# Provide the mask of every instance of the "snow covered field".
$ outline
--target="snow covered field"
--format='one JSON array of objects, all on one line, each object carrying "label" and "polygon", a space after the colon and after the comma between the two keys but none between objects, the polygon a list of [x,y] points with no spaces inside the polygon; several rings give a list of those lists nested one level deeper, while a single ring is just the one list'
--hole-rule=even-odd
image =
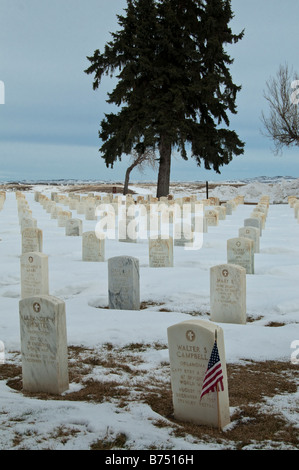
[{"label": "snow covered field", "polygon": [[[238,235],[238,230],[253,209],[252,205],[241,205],[216,227],[209,227],[200,250],[188,251],[181,247],[174,247],[174,268],[149,268],[148,243],[145,239],[135,243],[122,243],[115,240],[106,240],[106,261],[102,263],[82,263],[81,237],[66,237],[64,228],[60,227],[34,198],[34,190],[38,190],[49,196],[57,187],[41,185],[24,194],[39,228],[43,230],[43,252],[49,256],[49,274],[50,294],[64,300],[66,305],[68,344],[72,351],[77,347],[82,349],[81,361],[86,350],[101,354],[113,347],[120,358],[129,345],[144,345],[138,352],[139,362],[127,364],[136,371],[136,383],[132,380],[132,394],[137,393],[138,372],[146,379],[155,378],[166,384],[170,382],[167,342],[167,326],[196,317],[209,321],[210,298],[209,281],[210,267],[226,262],[226,241]],[[242,187],[218,186],[209,196],[218,196],[222,200],[230,199],[239,194],[245,195],[245,202],[257,203],[261,195],[269,195],[271,203],[266,223],[260,242],[260,253],[255,255],[255,275],[246,275],[247,287],[247,311],[248,321],[246,325],[221,324],[224,334],[227,364],[243,364],[247,361],[282,361],[299,365],[299,224],[292,209],[286,204],[288,195],[299,195],[299,180],[275,183],[251,183]],[[33,449],[74,450],[89,449],[94,442],[101,439],[112,439],[118,435],[125,435],[127,449],[214,450],[234,448],[234,444],[225,440],[225,431],[220,440],[199,440],[188,434],[181,438],[173,432],[173,423],[163,418],[167,425],[156,427],[161,416],[146,403],[132,398],[123,408],[116,399],[101,402],[68,400],[67,395],[79,390],[84,381],[91,378],[90,372],[81,383],[72,380],[63,400],[48,399],[26,396],[20,391],[9,386],[6,379],[0,380],[0,449]],[[0,216],[0,339],[4,345],[4,365],[21,365],[19,321],[21,238],[15,193],[11,191],[6,193],[6,200]],[[107,259],[119,255],[130,255],[139,258],[141,300],[145,308],[139,311],[108,310],[108,282]],[[298,429],[299,388],[296,392],[280,394],[267,400],[268,407]],[[125,372],[108,373],[103,366],[92,368],[92,378],[102,383],[116,377],[119,382],[126,380]],[[96,222],[87,220],[73,211],[74,217],[82,217],[84,231],[94,230]],[[135,190],[143,194],[149,190],[136,185]],[[58,429],[68,430],[63,439],[58,434]],[[184,185],[178,196],[189,193]],[[266,442],[264,448],[271,448],[271,442]],[[206,197],[202,192],[197,199]],[[129,355],[124,355],[124,361],[128,360]],[[248,448],[256,448],[253,442]],[[270,327],[275,322],[279,327]]]}]

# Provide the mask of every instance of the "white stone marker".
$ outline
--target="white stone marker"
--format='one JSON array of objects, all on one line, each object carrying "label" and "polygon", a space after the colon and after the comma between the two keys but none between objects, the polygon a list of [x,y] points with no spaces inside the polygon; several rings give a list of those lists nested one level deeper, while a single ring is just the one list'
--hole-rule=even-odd
[{"label": "white stone marker", "polygon": [[215,266],[210,269],[210,295],[211,321],[216,322],[246,324],[246,270],[244,267],[231,264],[224,264]]},{"label": "white stone marker", "polygon": [[27,216],[23,217],[22,217],[20,221],[21,233],[26,228],[36,228],[37,226],[37,220],[31,217],[25,217]]},{"label": "white stone marker", "polygon": [[65,232],[66,236],[81,236],[82,234],[82,221],[83,220],[79,219],[72,218],[66,221],[66,223]]},{"label": "white stone marker", "polygon": [[67,220],[71,219],[72,215],[73,214],[69,211],[62,211],[58,213],[58,227],[65,227],[66,225]]},{"label": "white stone marker", "polygon": [[164,239],[160,238],[156,239],[149,239],[149,267],[173,267],[173,238],[169,237],[168,239]]},{"label": "white stone marker", "polygon": [[128,256],[119,256],[108,259],[108,284],[109,306],[110,309],[130,310],[140,310],[140,290],[139,267],[139,260],[136,258]]},{"label": "white stone marker", "polygon": [[217,205],[219,206],[215,206],[214,209],[218,211],[219,216],[219,220],[225,220],[226,218],[226,207],[223,205]]},{"label": "white stone marker", "polygon": [[45,254],[37,252],[28,252],[21,255],[20,263],[21,267],[21,298],[31,297],[38,295],[49,295],[48,264],[48,256]]},{"label": "white stone marker", "polygon": [[82,236],[82,260],[89,262],[105,262],[105,238],[98,239],[94,231],[90,231],[88,232],[84,232]]},{"label": "white stone marker", "polygon": [[234,238],[227,240],[227,263],[242,266],[246,269],[246,274],[254,274],[254,253],[253,240],[241,237],[237,237],[239,238]]},{"label": "white stone marker", "polygon": [[43,235],[42,230],[36,227],[37,228],[25,228],[22,232],[22,253],[33,252],[42,252],[43,246]]},{"label": "white stone marker", "polygon": [[260,221],[260,225],[263,230],[265,227],[265,214],[261,212],[254,210],[250,215],[251,218],[256,218]]},{"label": "white stone marker", "polygon": [[95,205],[93,204],[91,205],[87,205],[85,208],[85,219],[88,220],[96,220],[96,215],[95,210],[96,212]]},{"label": "white stone marker", "polygon": [[69,388],[68,369],[68,359],[66,325],[65,304],[63,301],[52,296],[34,296],[20,301],[19,306],[22,362],[22,368],[23,390],[30,392],[44,392],[54,394],[60,394]]},{"label": "white stone marker", "polygon": [[225,203],[224,206],[226,209],[226,215],[232,215],[234,207],[233,202],[229,201]]},{"label": "white stone marker", "polygon": [[255,218],[251,217],[244,220],[244,227],[251,226],[258,228],[260,231],[260,236],[262,236],[262,230],[261,221],[257,218]]},{"label": "white stone marker", "polygon": [[242,237],[252,239],[254,243],[254,253],[259,253],[260,251],[260,230],[256,227],[251,226],[247,226],[245,227],[241,227],[239,230],[239,237]]},{"label": "white stone marker", "polygon": [[[172,393],[173,399],[174,415],[176,419],[187,422],[191,422],[198,425],[205,425],[222,428],[230,423],[229,402],[226,366],[223,331],[219,326],[207,321],[199,320],[188,320],[172,326],[167,329],[171,375]],[[212,391],[201,397],[203,387],[204,379],[215,341],[215,332],[217,332],[217,342],[223,377],[222,381],[223,385],[223,392],[219,386],[218,399],[217,398],[217,391]]]},{"label": "white stone marker", "polygon": [[210,210],[206,210],[204,215],[207,221],[207,225],[210,226],[218,226],[219,222],[219,214],[217,210],[211,209]]}]

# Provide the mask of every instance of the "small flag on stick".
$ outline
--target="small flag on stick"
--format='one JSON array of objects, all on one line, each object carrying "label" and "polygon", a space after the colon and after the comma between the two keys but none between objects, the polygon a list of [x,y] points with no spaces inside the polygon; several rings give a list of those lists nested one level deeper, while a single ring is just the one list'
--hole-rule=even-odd
[{"label": "small flag on stick", "polygon": [[200,399],[206,394],[210,392],[218,391],[219,390],[224,391],[223,380],[223,374],[217,345],[217,341],[215,340],[214,344],[205,375],[201,394]]}]

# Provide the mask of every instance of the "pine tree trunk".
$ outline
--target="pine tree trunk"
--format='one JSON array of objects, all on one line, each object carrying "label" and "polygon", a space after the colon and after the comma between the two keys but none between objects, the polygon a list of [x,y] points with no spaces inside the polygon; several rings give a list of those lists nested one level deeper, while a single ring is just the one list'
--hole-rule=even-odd
[{"label": "pine tree trunk", "polygon": [[126,171],[124,184],[123,195],[126,195],[128,192],[129,181],[131,169],[131,167],[129,167]]},{"label": "pine tree trunk", "polygon": [[157,191],[157,198],[165,196],[166,198],[169,194],[170,177],[171,163],[171,144],[164,135],[162,136],[159,148],[160,157],[158,178]]},{"label": "pine tree trunk", "polygon": [[123,193],[123,195],[126,195],[128,193],[128,189],[130,174],[133,169],[138,165],[140,164],[141,159],[142,155],[139,155],[135,161],[134,160],[133,164],[128,167],[126,171],[125,178]]}]

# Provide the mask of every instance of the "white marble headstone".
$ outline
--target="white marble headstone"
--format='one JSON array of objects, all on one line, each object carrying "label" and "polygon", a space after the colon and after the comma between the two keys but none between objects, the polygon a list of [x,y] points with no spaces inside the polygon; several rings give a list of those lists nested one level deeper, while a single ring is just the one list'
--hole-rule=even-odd
[{"label": "white marble headstone", "polygon": [[211,321],[216,322],[244,324],[246,323],[246,271],[244,267],[231,264],[220,264],[222,265],[213,266],[210,270],[210,295]]},{"label": "white marble headstone", "polygon": [[168,239],[164,239],[160,238],[156,239],[149,239],[149,267],[173,267],[173,238],[169,237]]},{"label": "white marble headstone", "polygon": [[71,219],[72,215],[72,212],[68,211],[63,211],[63,210],[58,213],[58,227],[65,227],[67,222],[67,220]]},{"label": "white marble headstone", "polygon": [[105,238],[99,239],[93,231],[84,232],[82,236],[82,260],[90,262],[105,262]]},{"label": "white marble headstone", "polygon": [[140,290],[139,267],[139,260],[136,258],[128,256],[119,256],[108,259],[108,284],[109,306],[110,309],[130,310],[140,310]]},{"label": "white marble headstone", "polygon": [[70,220],[69,218],[66,222],[65,232],[66,236],[81,236],[82,234],[82,219],[72,218]]},{"label": "white marble headstone", "polygon": [[251,217],[244,220],[244,227],[251,226],[258,228],[260,231],[260,236],[262,236],[262,226],[260,220],[257,218],[255,218]]},{"label": "white marble headstone", "polygon": [[205,211],[205,216],[207,223],[208,226],[218,226],[219,222],[219,216],[218,211],[213,209],[210,209]]},{"label": "white marble headstone", "polygon": [[[223,330],[219,326],[208,321],[198,320],[188,320],[171,326],[167,329],[171,375],[171,381],[174,413],[174,417],[179,420],[196,424],[222,428],[230,423],[229,402]],[[217,343],[223,376],[223,392],[219,386],[218,399],[217,401],[217,391],[212,391],[206,394],[201,398],[204,379],[215,341],[215,332],[217,332]]]},{"label": "white marble headstone", "polygon": [[48,263],[48,256],[45,254],[37,252],[29,252],[21,255],[20,263],[21,271],[21,298],[30,297],[38,295],[49,295]]},{"label": "white marble headstone", "polygon": [[22,253],[31,252],[42,252],[43,248],[43,235],[42,230],[36,227],[32,228],[25,228],[22,232]]},{"label": "white marble headstone", "polygon": [[249,238],[249,239],[253,240],[254,246],[254,253],[259,253],[260,251],[260,231],[257,227],[249,226],[245,226],[247,227],[243,227],[239,228],[239,237]]},{"label": "white marble headstone", "polygon": [[246,270],[246,274],[254,274],[254,253],[253,240],[246,238],[242,237],[238,237],[227,240],[227,263],[232,264],[243,266]]},{"label": "white marble headstone", "polygon": [[66,325],[65,302],[52,296],[35,296],[21,300],[19,304],[22,368],[23,391],[32,392],[44,392],[52,394],[60,394],[69,388],[68,369],[68,358]]}]

